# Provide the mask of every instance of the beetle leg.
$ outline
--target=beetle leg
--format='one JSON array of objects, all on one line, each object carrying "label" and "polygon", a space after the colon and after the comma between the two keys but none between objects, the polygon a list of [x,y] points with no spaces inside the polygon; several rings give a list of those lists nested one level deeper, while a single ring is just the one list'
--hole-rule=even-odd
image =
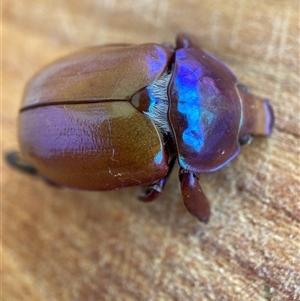
[{"label": "beetle leg", "polygon": [[[34,175],[38,175],[38,172],[32,165],[28,164],[20,153],[15,151],[13,151],[6,154],[6,160],[9,165],[23,172]],[[60,185],[56,184],[56,183],[40,175],[39,175],[47,184],[58,187],[60,187]]]},{"label": "beetle leg", "polygon": [[162,192],[165,185],[166,180],[167,176],[155,182],[149,186],[145,194],[144,195],[139,197],[139,200],[145,202],[150,202],[158,198],[159,196]]},{"label": "beetle leg", "polygon": [[8,164],[13,167],[24,172],[31,174],[36,174],[37,172],[37,171],[34,167],[27,163],[23,157],[19,152],[13,151],[8,153],[7,153],[5,157]]},{"label": "beetle leg", "polygon": [[186,170],[181,167],[179,171],[179,177],[181,185],[181,188],[184,204],[187,209],[192,215],[196,217],[202,222],[207,223],[209,219],[210,215],[210,206],[208,201],[200,185],[199,180],[195,173]]},{"label": "beetle leg", "polygon": [[167,180],[173,168],[175,163],[176,157],[174,157],[170,160],[169,164],[169,168],[168,172],[166,176],[150,185],[144,195],[139,197],[139,201],[140,200],[144,202],[150,202],[154,200],[159,197],[160,194],[162,193],[165,186]]}]

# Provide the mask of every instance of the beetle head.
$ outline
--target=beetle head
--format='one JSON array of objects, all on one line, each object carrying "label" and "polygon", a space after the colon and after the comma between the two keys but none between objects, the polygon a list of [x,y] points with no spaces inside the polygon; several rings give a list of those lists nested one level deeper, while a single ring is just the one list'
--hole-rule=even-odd
[{"label": "beetle head", "polygon": [[239,136],[240,139],[246,135],[259,136],[268,136],[271,134],[274,123],[274,116],[272,108],[269,103],[268,99],[263,99],[251,94],[243,88],[237,85],[237,90],[241,103],[242,112],[241,117]]}]

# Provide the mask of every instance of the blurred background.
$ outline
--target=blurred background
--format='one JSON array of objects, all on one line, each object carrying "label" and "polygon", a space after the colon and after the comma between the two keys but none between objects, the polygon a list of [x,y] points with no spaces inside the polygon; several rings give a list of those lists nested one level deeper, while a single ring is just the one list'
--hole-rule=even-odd
[{"label": "blurred background", "polygon": [[108,192],[84,192],[52,187],[37,178],[22,174],[2,163],[1,191],[2,205],[2,300],[233,300],[300,300],[299,246],[299,1],[295,0],[230,0],[226,1],[214,0],[157,0],[147,1],[85,0],[81,1],[67,0],[22,0],[14,1],[2,0],[2,26],[1,83],[2,103],[1,144],[3,153],[17,148],[17,118],[24,87],[33,74],[59,57],[89,46],[116,43],[174,42],[177,32],[193,33],[204,49],[220,59],[232,69],[242,83],[250,87],[255,94],[269,98],[275,112],[276,122],[273,134],[269,139],[256,139],[251,145],[244,147],[239,157],[221,170],[201,177],[202,186],[211,202],[212,216],[208,225],[201,224],[188,214],[182,204],[176,167],[160,200],[149,204],[142,204],[136,200],[142,191],[140,187]]}]

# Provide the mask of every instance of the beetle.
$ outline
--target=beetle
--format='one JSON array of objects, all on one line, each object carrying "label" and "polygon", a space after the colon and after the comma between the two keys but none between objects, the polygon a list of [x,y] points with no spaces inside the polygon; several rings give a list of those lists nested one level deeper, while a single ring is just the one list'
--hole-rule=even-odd
[{"label": "beetle", "polygon": [[210,215],[209,204],[199,182],[199,175],[217,170],[229,162],[239,153],[241,144],[249,143],[253,136],[267,136],[271,134],[274,119],[272,109],[268,100],[252,95],[246,87],[240,84],[234,74],[219,60],[202,50],[198,43],[186,35],[178,34],[175,47],[165,44],[150,43],[139,45],[116,44],[90,48],[58,60],[38,73],[27,86],[19,116],[19,143],[22,156],[39,174],[50,182],[58,185],[89,190],[109,190],[138,185],[148,185],[148,190],[140,199],[145,202],[154,201],[162,192],[176,160],[179,165],[179,177],[184,204],[189,212],[203,222],[207,222]]}]

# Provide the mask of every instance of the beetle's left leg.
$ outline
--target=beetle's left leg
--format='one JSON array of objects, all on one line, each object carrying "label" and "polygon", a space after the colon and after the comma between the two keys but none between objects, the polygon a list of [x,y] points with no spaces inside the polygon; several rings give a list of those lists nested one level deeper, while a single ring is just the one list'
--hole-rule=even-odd
[{"label": "beetle's left leg", "polygon": [[169,164],[169,168],[168,172],[166,176],[150,185],[147,190],[143,196],[139,197],[139,201],[140,200],[144,202],[150,202],[154,200],[159,197],[160,194],[162,193],[165,186],[167,180],[173,168],[175,163],[176,158],[175,156],[170,160]]},{"label": "beetle's left leg", "polygon": [[179,177],[181,185],[181,188],[184,204],[187,209],[192,215],[196,217],[202,222],[207,223],[209,219],[210,215],[210,206],[208,201],[200,185],[199,180],[195,173],[189,171],[182,168],[180,168],[179,173]]},{"label": "beetle's left leg", "polygon": [[8,164],[13,167],[24,172],[31,174],[37,174],[37,171],[32,165],[28,164],[20,153],[16,151],[12,151],[12,152],[7,153],[5,157]]}]

